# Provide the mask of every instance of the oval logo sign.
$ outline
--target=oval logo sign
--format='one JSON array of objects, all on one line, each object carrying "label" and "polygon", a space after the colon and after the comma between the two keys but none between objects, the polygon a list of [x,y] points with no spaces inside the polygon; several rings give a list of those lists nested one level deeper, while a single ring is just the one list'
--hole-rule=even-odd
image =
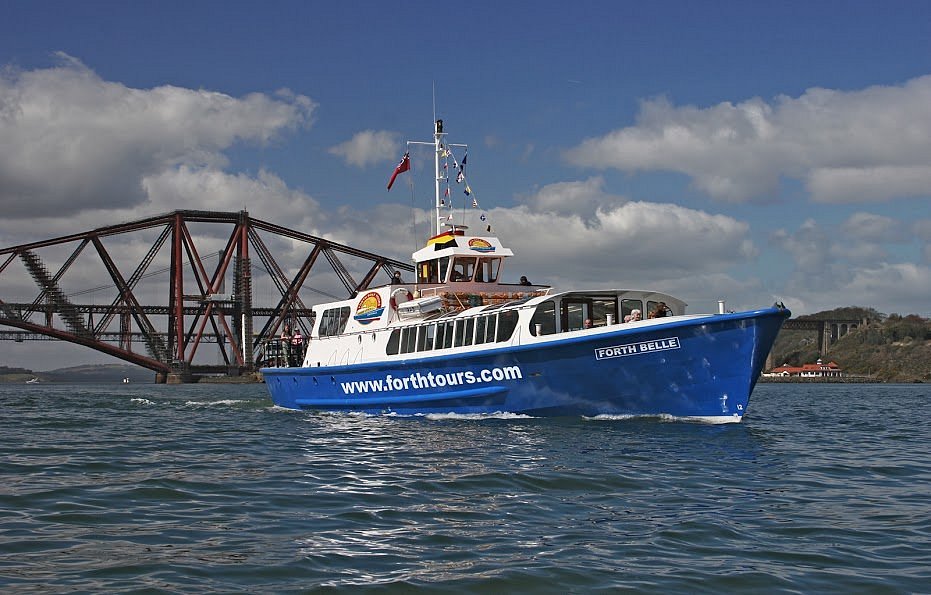
[{"label": "oval logo sign", "polygon": [[356,313],[353,319],[362,324],[368,324],[380,318],[384,311],[380,294],[377,292],[369,292],[363,296],[357,304]]},{"label": "oval logo sign", "polygon": [[468,241],[469,248],[475,251],[485,253],[490,252],[494,252],[495,248],[487,241],[483,239],[479,238],[473,238]]}]

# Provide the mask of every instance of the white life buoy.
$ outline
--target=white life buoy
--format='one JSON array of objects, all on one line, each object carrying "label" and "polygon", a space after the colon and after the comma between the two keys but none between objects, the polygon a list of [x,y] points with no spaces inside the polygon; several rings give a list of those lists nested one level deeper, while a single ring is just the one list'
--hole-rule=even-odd
[{"label": "white life buoy", "polygon": [[406,288],[404,287],[393,290],[390,296],[389,303],[392,310],[397,310],[398,305],[404,303],[413,299],[413,294]]}]

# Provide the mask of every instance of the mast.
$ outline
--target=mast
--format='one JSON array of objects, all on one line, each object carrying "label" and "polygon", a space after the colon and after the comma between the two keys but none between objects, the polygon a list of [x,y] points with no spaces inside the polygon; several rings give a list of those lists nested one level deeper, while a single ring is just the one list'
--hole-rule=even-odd
[{"label": "mast", "polygon": [[441,231],[440,221],[441,207],[441,183],[445,178],[441,176],[441,154],[443,145],[442,140],[445,135],[443,131],[443,119],[435,119],[435,126],[434,142],[435,150],[435,205],[434,230],[433,235],[438,235]]},{"label": "mast", "polygon": [[[446,221],[446,217],[441,215],[441,208],[444,204],[441,199],[443,182],[448,183],[448,173],[442,165],[448,157],[450,147],[462,148],[468,151],[468,144],[453,144],[445,142],[445,135],[442,119],[435,119],[434,141],[431,143],[423,141],[407,141],[408,148],[412,145],[434,146],[435,171],[435,188],[434,221],[431,227],[432,235],[438,235],[443,231],[441,221]],[[464,225],[449,224],[454,229],[465,229]]]}]

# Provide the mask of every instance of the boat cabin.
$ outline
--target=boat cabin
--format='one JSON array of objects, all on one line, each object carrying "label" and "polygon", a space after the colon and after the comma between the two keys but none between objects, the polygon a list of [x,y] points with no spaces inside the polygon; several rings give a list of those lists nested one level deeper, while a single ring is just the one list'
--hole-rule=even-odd
[{"label": "boat cabin", "polygon": [[490,284],[498,284],[503,270],[503,259],[514,255],[511,250],[503,246],[497,237],[466,236],[463,227],[457,227],[428,239],[426,247],[412,254],[416,264],[417,283],[421,285],[452,284],[479,284],[478,291]]}]

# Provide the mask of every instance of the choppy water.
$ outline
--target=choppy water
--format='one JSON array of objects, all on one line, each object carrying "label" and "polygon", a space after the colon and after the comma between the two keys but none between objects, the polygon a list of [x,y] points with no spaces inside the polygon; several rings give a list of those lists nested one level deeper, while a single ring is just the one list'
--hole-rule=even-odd
[{"label": "choppy water", "polygon": [[931,449],[928,427],[931,388],[921,385],[760,385],[743,424],[718,426],[647,419],[610,420],[501,418],[403,418],[297,413],[271,407],[263,386],[0,385],[0,592],[303,592],[317,589],[452,592],[841,592],[898,593],[931,591]]}]

